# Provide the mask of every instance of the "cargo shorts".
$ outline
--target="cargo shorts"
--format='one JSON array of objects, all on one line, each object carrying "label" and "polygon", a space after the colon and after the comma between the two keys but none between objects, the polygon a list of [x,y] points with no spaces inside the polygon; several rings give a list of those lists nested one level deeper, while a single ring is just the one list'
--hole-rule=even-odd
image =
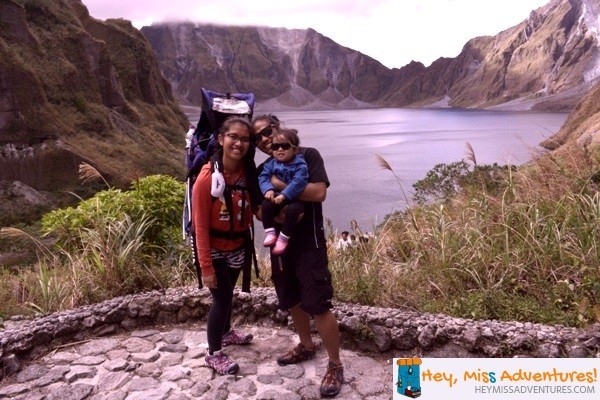
[{"label": "cargo shorts", "polygon": [[272,277],[279,302],[279,308],[286,311],[299,304],[301,309],[312,315],[318,315],[332,308],[333,289],[332,285],[331,274],[328,268],[327,248],[319,248],[300,252],[288,251],[280,256],[271,256]]}]

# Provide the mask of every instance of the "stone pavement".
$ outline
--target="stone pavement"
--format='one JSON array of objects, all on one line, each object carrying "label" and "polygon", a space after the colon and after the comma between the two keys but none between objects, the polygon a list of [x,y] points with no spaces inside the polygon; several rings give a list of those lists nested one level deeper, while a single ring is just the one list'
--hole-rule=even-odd
[{"label": "stone pavement", "polygon": [[[175,400],[198,399],[222,400],[227,399],[279,399],[294,400],[319,398],[319,387],[327,362],[326,351],[320,346],[316,358],[300,364],[281,367],[276,364],[276,357],[296,344],[296,335],[290,329],[275,325],[245,325],[240,329],[253,333],[254,339],[250,345],[226,347],[225,351],[241,366],[236,376],[219,376],[204,364],[204,357],[207,345],[205,322],[193,324],[160,326],[86,340],[62,346],[27,363],[19,373],[0,381],[0,399],[31,400]],[[392,399],[392,373],[391,360],[386,360],[384,356],[368,354],[343,349],[341,354],[345,369],[345,383],[337,399]]]}]

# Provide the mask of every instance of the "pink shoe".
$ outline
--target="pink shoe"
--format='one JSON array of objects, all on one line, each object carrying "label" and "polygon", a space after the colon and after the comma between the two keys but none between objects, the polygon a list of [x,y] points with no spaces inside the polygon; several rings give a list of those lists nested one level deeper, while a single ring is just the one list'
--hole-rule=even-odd
[{"label": "pink shoe", "polygon": [[263,246],[266,247],[272,247],[276,242],[277,238],[275,230],[271,228],[265,231],[266,236],[263,242]]},{"label": "pink shoe", "polygon": [[213,369],[221,375],[234,374],[239,371],[239,365],[231,360],[227,355],[221,352],[219,352],[213,355],[206,354],[205,359],[206,365]]},{"label": "pink shoe", "polygon": [[243,333],[232,329],[230,331],[223,335],[222,340],[222,346],[225,347],[232,345],[245,345],[250,343],[253,339],[253,335],[249,333]]},{"label": "pink shoe", "polygon": [[280,255],[284,253],[288,244],[288,242],[289,238],[286,236],[282,234],[280,234],[272,250],[272,254],[275,255]]}]

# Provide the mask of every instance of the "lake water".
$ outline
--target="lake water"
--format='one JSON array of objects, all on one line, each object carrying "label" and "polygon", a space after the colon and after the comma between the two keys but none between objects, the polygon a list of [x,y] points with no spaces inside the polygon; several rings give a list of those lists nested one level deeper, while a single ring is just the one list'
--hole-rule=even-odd
[{"label": "lake water", "polygon": [[[413,183],[425,177],[426,173],[438,163],[449,163],[466,159],[466,144],[470,143],[474,150],[478,165],[493,163],[519,165],[529,161],[543,150],[538,144],[559,130],[568,114],[517,112],[500,112],[469,110],[434,109],[365,109],[353,110],[276,112],[286,127],[299,129],[301,145],[318,148],[323,157],[331,184],[324,206],[325,217],[330,219],[337,231],[350,230],[350,220],[356,220],[364,231],[372,230],[389,213],[405,208],[403,192],[411,199]],[[389,171],[380,169],[375,154],[382,156],[390,165],[401,182]]]}]

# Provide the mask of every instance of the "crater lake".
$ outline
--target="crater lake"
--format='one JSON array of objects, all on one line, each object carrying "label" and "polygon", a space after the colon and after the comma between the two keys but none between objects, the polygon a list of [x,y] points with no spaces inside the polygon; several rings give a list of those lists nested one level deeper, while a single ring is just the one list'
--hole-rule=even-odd
[{"label": "crater lake", "polygon": [[[444,109],[361,109],[355,110],[303,111],[286,111],[274,112],[286,127],[298,129],[302,146],[317,148],[323,157],[331,185],[324,206],[324,217],[330,219],[336,231],[350,230],[350,220],[356,220],[363,231],[370,231],[390,213],[404,209],[406,205],[405,196],[410,200],[413,192],[412,184],[425,177],[426,173],[439,163],[450,163],[466,159],[466,143],[471,144],[479,165],[497,163],[501,165],[519,165],[530,161],[534,157],[544,152],[539,143],[557,132],[567,118],[567,113],[516,112]],[[383,156],[399,179],[390,170],[382,170],[375,155]],[[266,158],[257,150],[257,164]],[[267,110],[257,109],[255,117]]]}]

